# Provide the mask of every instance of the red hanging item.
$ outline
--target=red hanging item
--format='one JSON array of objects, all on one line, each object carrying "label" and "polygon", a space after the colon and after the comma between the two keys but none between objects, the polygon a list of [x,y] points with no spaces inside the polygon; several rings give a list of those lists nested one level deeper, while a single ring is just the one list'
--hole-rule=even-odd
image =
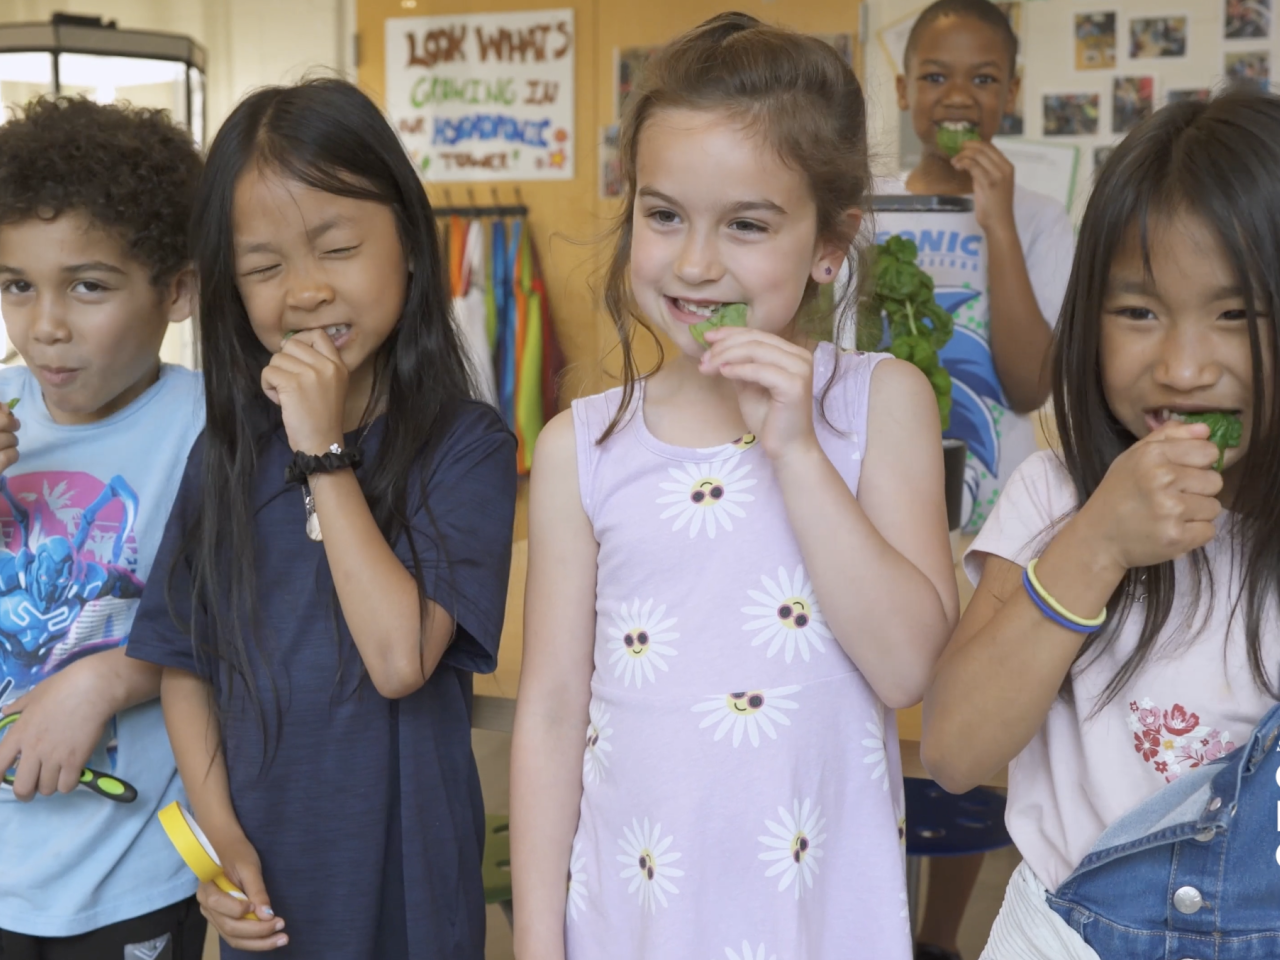
[{"label": "red hanging item", "polygon": [[533,270],[533,285],[541,300],[543,317],[542,330],[543,341],[542,358],[542,393],[544,418],[549,421],[560,409],[560,381],[565,365],[565,358],[556,334],[554,320],[551,310],[537,248],[531,244],[530,248]]}]

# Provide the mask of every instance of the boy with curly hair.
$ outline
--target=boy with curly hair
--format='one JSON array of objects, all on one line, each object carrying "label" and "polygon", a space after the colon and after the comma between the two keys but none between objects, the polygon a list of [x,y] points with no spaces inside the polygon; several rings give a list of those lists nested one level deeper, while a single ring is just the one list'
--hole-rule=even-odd
[{"label": "boy with curly hair", "polygon": [[190,138],[161,112],[59,97],[34,101],[0,129],[0,312],[25,365],[0,370],[0,774],[0,959],[12,960],[199,960],[206,926],[193,897],[197,883],[167,841],[155,813],[182,795],[159,704],[159,669],[124,656],[130,625],[193,441],[205,420],[201,379],[189,370],[162,364],[159,354],[166,328],[191,315],[195,281],[189,262],[187,227],[202,162]]}]

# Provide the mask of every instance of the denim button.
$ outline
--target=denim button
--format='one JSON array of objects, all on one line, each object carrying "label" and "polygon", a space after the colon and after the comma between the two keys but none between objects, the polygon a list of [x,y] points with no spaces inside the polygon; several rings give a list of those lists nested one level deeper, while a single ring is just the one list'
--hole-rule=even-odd
[{"label": "denim button", "polygon": [[1212,812],[1218,810],[1221,806],[1223,800],[1219,797],[1214,797],[1208,805],[1208,810]]},{"label": "denim button", "polygon": [[1204,906],[1204,900],[1199,890],[1190,886],[1185,886],[1178,889],[1175,893],[1173,899],[1174,906],[1181,914],[1194,914]]},{"label": "denim button", "polygon": [[1214,839],[1215,835],[1215,831],[1214,828],[1210,827],[1195,835],[1194,839],[1200,842],[1208,842]]}]

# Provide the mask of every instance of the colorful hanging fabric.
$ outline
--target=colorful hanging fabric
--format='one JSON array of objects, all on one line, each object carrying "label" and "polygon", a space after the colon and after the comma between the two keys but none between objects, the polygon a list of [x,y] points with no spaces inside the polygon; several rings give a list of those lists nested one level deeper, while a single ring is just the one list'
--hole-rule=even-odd
[{"label": "colorful hanging fabric", "polygon": [[542,360],[541,383],[543,416],[546,421],[559,412],[559,381],[565,365],[564,356],[558,341],[537,249],[531,243],[530,248],[534,279],[533,286],[540,298],[542,335]]},{"label": "colorful hanging fabric", "polygon": [[510,274],[507,258],[506,223],[500,218],[496,218],[491,225],[491,241],[490,250],[492,269],[492,287],[495,303],[493,354],[494,358],[495,382],[501,368],[499,359],[507,316],[507,304],[510,297]]},{"label": "colorful hanging fabric", "polygon": [[443,269],[448,270],[451,262],[451,252],[449,240],[450,226],[448,217],[437,217],[435,221],[439,243],[440,259]]},{"label": "colorful hanging fabric", "polygon": [[[511,405],[512,415],[511,425],[518,441],[518,448],[523,446],[524,442],[521,432],[521,423],[518,413],[518,405],[521,367],[527,323],[528,293],[523,284],[521,268],[522,253],[528,240],[528,225],[522,220],[518,220],[512,242],[512,274],[515,314],[513,351],[511,355],[514,362],[512,373],[513,377]],[[516,463],[520,462],[519,455]]]},{"label": "colorful hanging fabric", "polygon": [[491,404],[496,402],[497,396],[487,330],[486,292],[483,286],[486,273],[484,258],[484,228],[479,220],[473,219],[464,224],[465,237],[455,293],[452,303],[454,318],[467,359],[472,369],[478,396]]},{"label": "colorful hanging fabric", "polygon": [[495,291],[494,262],[493,252],[495,248],[492,230],[482,226],[481,233],[485,247],[484,251],[485,267],[485,281],[484,293],[486,334],[489,354],[489,364],[490,376],[494,381],[496,398],[496,379],[494,372],[493,356],[497,340],[498,317],[497,312],[497,295]]},{"label": "colorful hanging fabric", "polygon": [[448,246],[449,252],[448,259],[451,296],[456,298],[462,295],[462,278],[466,231],[465,222],[460,216],[455,214],[450,216],[448,224],[448,233],[449,237]]},{"label": "colorful hanging fabric", "polygon": [[440,238],[455,320],[469,361],[475,370],[478,394],[495,405],[518,440],[517,464],[521,474],[530,472],[536,440],[549,417],[558,411],[558,382],[565,364],[551,318],[544,275],[528,225],[522,217],[508,221],[496,216],[491,221],[452,215],[440,221]]},{"label": "colorful hanging fabric", "polygon": [[500,218],[495,218],[491,225],[491,244],[490,249],[493,281],[492,286],[495,303],[495,336],[492,352],[492,360],[498,399],[497,409],[501,412],[501,376],[503,347],[509,312],[507,305],[511,297],[506,222]]},{"label": "colorful hanging fabric", "polygon": [[519,361],[515,405],[516,432],[518,443],[517,464],[521,473],[528,473],[531,467],[534,446],[544,423],[542,395],[543,336],[542,307],[543,298],[540,285],[535,287],[531,240],[529,232],[526,228],[522,233],[516,268],[517,296],[523,311],[517,330],[517,345]]},{"label": "colorful hanging fabric", "polygon": [[496,351],[499,409],[510,428],[515,429],[514,401],[516,374],[516,347],[518,319],[515,274],[516,259],[522,227],[521,220],[514,220],[510,225],[510,235],[503,249],[505,303],[499,318],[498,342]]}]

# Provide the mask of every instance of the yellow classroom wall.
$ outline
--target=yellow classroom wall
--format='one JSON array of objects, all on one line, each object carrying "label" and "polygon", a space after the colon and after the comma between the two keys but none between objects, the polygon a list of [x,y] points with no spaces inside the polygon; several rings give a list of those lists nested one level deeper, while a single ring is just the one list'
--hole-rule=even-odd
[{"label": "yellow classroom wall", "polygon": [[[619,368],[616,334],[599,302],[599,272],[608,251],[607,232],[620,210],[621,201],[599,197],[599,142],[605,127],[615,122],[615,53],[618,48],[656,46],[723,10],[738,10],[809,33],[851,34],[857,56],[859,5],[851,0],[650,0],[641,3],[599,0],[415,0],[357,0],[360,57],[358,75],[361,86],[381,103],[385,84],[384,29],[386,18],[564,8],[574,9],[576,40],[575,179],[471,184],[477,203],[489,203],[495,186],[504,203],[512,202],[517,184],[530,212],[529,219],[543,262],[552,314],[569,366],[564,383],[564,401],[611,386]],[[429,186],[432,203],[446,205],[446,189],[455,206],[469,204],[467,183]],[[636,341],[642,370],[657,357],[646,336]]]}]

